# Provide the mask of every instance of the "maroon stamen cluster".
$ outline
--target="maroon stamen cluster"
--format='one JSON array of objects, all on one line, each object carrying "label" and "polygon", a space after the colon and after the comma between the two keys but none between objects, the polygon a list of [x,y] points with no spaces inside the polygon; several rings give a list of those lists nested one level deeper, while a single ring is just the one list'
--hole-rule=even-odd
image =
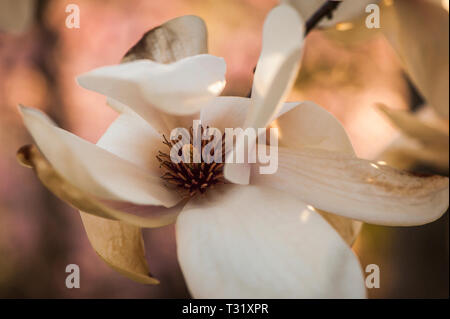
[{"label": "maroon stamen cluster", "polygon": [[[223,133],[222,138],[222,146],[221,150],[222,163],[213,162],[209,163],[203,161],[202,153],[204,148],[213,138],[213,136],[208,140],[201,140],[201,150],[195,150],[193,145],[189,143],[190,151],[190,161],[177,163],[172,162],[170,155],[171,148],[179,141],[169,141],[163,134],[163,144],[167,146],[170,151],[166,152],[159,151],[156,157],[160,163],[160,167],[166,171],[161,177],[166,182],[180,189],[183,196],[187,198],[192,197],[199,193],[203,194],[208,188],[218,184],[224,184],[223,169],[225,158],[225,138]],[[198,151],[201,158],[201,163],[193,163],[193,151]],[[190,137],[190,141],[194,140],[193,128],[191,127],[189,131]],[[209,155],[214,159],[214,152],[220,150],[217,146]],[[203,137],[204,129],[201,125],[200,133]],[[182,154],[180,149],[179,155]]]}]

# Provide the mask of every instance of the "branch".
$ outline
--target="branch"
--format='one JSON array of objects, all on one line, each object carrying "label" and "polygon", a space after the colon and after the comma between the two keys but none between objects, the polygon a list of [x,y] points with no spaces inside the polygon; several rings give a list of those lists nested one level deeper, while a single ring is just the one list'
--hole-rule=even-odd
[{"label": "branch", "polygon": [[306,24],[305,36],[325,17],[326,17],[331,20],[333,13],[333,11],[337,9],[337,8],[341,3],[341,1],[331,0],[329,0],[323,4],[307,21]]}]

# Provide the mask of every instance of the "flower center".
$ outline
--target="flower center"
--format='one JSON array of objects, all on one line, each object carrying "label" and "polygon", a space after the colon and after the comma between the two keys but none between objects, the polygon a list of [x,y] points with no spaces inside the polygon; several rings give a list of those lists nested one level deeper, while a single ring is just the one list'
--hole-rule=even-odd
[{"label": "flower center", "polygon": [[[172,162],[170,155],[172,148],[176,145],[176,141],[169,141],[163,134],[163,144],[168,147],[168,152],[159,151],[156,157],[160,163],[160,167],[163,169],[164,173],[161,177],[164,181],[180,190],[183,197],[188,198],[192,197],[196,195],[205,193],[207,189],[217,184],[223,184],[226,182],[223,176],[223,168],[225,159],[224,148],[224,134],[221,141],[221,148],[212,148],[207,157],[216,159],[215,152],[221,152],[221,162],[213,161],[204,161],[204,148],[213,139],[213,135],[207,140],[201,140],[200,147],[195,148],[193,144],[184,145],[178,152],[182,159],[179,163]],[[200,153],[201,162],[197,163],[193,162],[194,152]],[[194,136],[192,127],[189,129],[190,141],[194,141]],[[203,137],[204,129],[201,125],[201,135]]]}]

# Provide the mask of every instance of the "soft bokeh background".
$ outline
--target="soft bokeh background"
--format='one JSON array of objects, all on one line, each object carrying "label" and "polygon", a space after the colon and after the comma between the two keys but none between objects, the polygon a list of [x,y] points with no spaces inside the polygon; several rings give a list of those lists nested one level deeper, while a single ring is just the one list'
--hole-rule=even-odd
[{"label": "soft bokeh background", "polygon": [[[203,18],[207,24],[210,53],[225,57],[228,66],[226,95],[247,95],[251,86],[252,72],[259,55],[264,17],[278,1],[274,0],[86,0],[66,1],[0,0],[0,47],[0,297],[122,298],[189,297],[177,262],[173,226],[144,232],[152,274],[162,281],[159,286],[146,286],[134,283],[114,272],[99,259],[89,244],[77,212],[60,201],[44,188],[31,171],[18,165],[14,156],[19,146],[32,142],[21,122],[17,109],[18,103],[39,108],[46,112],[61,126],[92,142],[97,140],[117,115],[107,107],[103,96],[80,88],[74,81],[75,76],[99,66],[116,63],[144,32],[172,18],[192,13]],[[349,134],[359,156],[370,159],[375,158],[399,133],[374,109],[374,103],[382,102],[394,108],[407,109],[416,104],[417,97],[405,78],[395,54],[382,37],[348,48],[333,42],[316,30],[308,36],[302,69],[290,99],[311,99],[329,110],[341,120]],[[439,220],[423,227],[401,228],[365,225],[354,247],[363,267],[374,262],[381,268],[381,288],[369,290],[369,296],[374,298],[413,297],[449,298],[448,257],[448,213]],[[65,266],[71,263],[79,264],[81,271],[81,289],[65,288]],[[78,4],[81,14],[80,29],[65,28],[66,5],[70,3]],[[11,16],[13,9],[20,12],[23,19],[19,21]]]}]

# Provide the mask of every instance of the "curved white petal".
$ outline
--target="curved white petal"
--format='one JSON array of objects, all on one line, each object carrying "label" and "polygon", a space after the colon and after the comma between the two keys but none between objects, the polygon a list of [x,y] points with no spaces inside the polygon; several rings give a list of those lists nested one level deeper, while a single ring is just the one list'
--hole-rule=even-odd
[{"label": "curved white petal", "polygon": [[[333,115],[313,102],[306,101],[304,102],[292,102],[291,104],[295,106],[275,120],[271,125],[278,128],[279,146],[295,149],[299,149],[308,147],[340,152],[353,156],[356,156],[349,138],[342,125]],[[362,223],[354,220],[323,211],[317,210],[336,230],[347,242],[350,245],[354,242],[361,228]]]},{"label": "curved white petal", "polygon": [[252,101],[251,107],[246,119],[245,127],[263,128],[267,126],[270,121],[280,108],[292,86],[300,66],[301,50],[303,43],[303,24],[304,22],[294,9],[287,5],[280,5],[272,10],[267,17],[263,29],[262,51],[255,70],[251,97]]},{"label": "curved white petal", "polygon": [[357,258],[342,239],[322,217],[302,202],[283,192],[252,186],[231,185],[206,192],[206,196],[189,202],[177,219],[176,230],[179,261],[190,291],[195,298],[365,298],[364,280]]},{"label": "curved white petal", "polygon": [[[243,128],[246,117],[251,105],[251,98],[232,96],[218,96],[209,105],[201,110],[200,117],[202,124],[217,128],[223,133],[225,128]],[[271,121],[275,120],[279,117],[297,107],[301,102],[285,102],[280,109],[274,116]]]},{"label": "curved white petal", "polygon": [[[365,10],[368,4],[376,3],[380,0],[343,0],[337,9],[333,11],[332,17],[331,19],[325,18],[317,25],[323,27],[330,27],[342,22],[347,22],[360,17],[365,14],[366,14]],[[282,0],[282,2],[288,3],[295,7],[305,20],[309,19],[321,6],[327,2],[326,0]]]},{"label": "curved white petal", "polygon": [[[282,109],[273,119],[270,126],[278,129],[279,146],[296,149],[306,147],[310,147],[346,153],[355,156],[354,150],[349,138],[342,125],[333,115],[313,102],[307,101],[303,102],[294,102],[284,103]],[[225,177],[229,180],[239,184],[247,184],[250,176],[249,170],[250,166],[245,164],[229,164],[225,166]]]},{"label": "curved white petal", "polygon": [[272,125],[278,128],[279,134],[279,145],[289,148],[300,149],[304,147],[310,147],[323,149],[331,151],[337,151],[352,155],[355,155],[351,142],[341,123],[330,113],[313,102],[307,101],[297,103],[296,107],[277,118]]},{"label": "curved white petal", "polygon": [[382,165],[341,153],[315,149],[292,150],[279,147],[278,152],[279,159],[277,173],[270,175],[260,175],[256,170],[252,176],[252,183],[276,188],[285,191],[310,204],[317,208],[346,217],[374,224],[406,226],[419,225],[431,222],[440,217],[448,209],[449,195],[449,179],[439,176],[419,177]]},{"label": "curved white petal", "polygon": [[251,103],[251,99],[243,97],[225,96],[221,96],[216,98],[206,107],[201,110],[200,115],[200,119],[203,125],[207,125],[219,129],[222,133],[225,132],[225,128],[242,128]]},{"label": "curved white petal", "polygon": [[95,196],[106,199],[127,201],[142,205],[162,205],[168,207],[174,206],[180,199],[179,197],[164,186],[159,176],[117,156],[68,132],[58,127],[44,114],[37,110],[21,106],[21,111],[25,125],[33,137],[41,151],[52,165],[64,178],[75,186]]},{"label": "curved white petal", "polygon": [[[152,29],[143,35],[141,39],[128,51],[122,60],[122,63],[143,59],[148,59],[160,63],[171,63],[186,57],[208,53],[207,46],[207,32],[205,23],[201,18],[191,15],[186,15],[172,19],[161,25]],[[189,127],[192,122],[191,116],[171,116],[159,112],[155,112],[152,123],[154,127],[161,131],[168,131],[173,128],[178,127]],[[111,98],[107,98],[107,104],[120,113],[135,113],[130,107],[118,101]],[[192,115],[192,116],[198,119],[198,112]]]},{"label": "curved white petal", "polygon": [[161,175],[161,171],[159,163],[156,159],[159,150],[166,151],[166,146],[162,143],[163,137],[152,128],[146,121],[136,114],[121,113],[117,118],[108,128],[96,144],[100,147],[120,157],[135,164],[144,169],[149,170],[156,175]]},{"label": "curved white petal", "polygon": [[[300,60],[302,51],[304,22],[295,10],[290,5],[280,5],[271,10],[265,21],[263,31],[262,51],[256,67],[253,83],[251,98],[252,102],[244,123],[244,128],[265,128],[282,108],[282,104],[291,89],[300,66]],[[250,166],[246,164],[225,164],[224,175],[229,182],[240,184],[248,184],[250,176]],[[237,137],[236,148],[253,148],[256,141],[250,141],[247,146],[242,135]],[[234,152],[230,152],[229,156],[233,157]]]},{"label": "curved white petal", "polygon": [[185,58],[170,64],[162,64],[148,60],[139,60],[118,65],[108,66],[96,69],[78,77],[78,83],[83,87],[105,95],[117,101],[130,107],[152,125],[156,129],[167,132],[168,128],[163,126],[164,120],[159,112],[180,116],[194,114],[209,103],[213,98],[220,94],[225,84],[225,64],[224,59],[205,54]]},{"label": "curved white petal", "polygon": [[385,113],[394,126],[401,130],[402,134],[395,139],[379,154],[377,158],[386,162],[387,164],[400,169],[409,170],[425,166],[434,168],[439,172],[448,172],[449,168],[449,145],[448,122],[437,115],[431,107],[426,106],[416,113],[412,114],[392,109],[379,105],[380,110]]}]

